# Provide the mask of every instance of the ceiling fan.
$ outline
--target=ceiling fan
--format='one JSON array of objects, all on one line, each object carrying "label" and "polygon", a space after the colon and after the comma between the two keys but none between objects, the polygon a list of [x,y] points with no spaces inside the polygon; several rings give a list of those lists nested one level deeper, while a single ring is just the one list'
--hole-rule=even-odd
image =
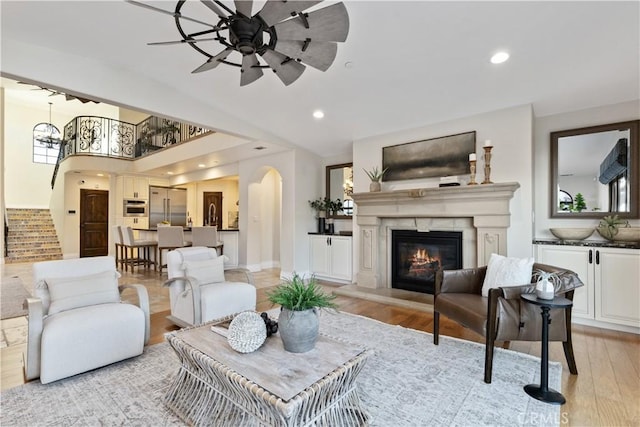
[{"label": "ceiling fan", "polygon": [[[174,13],[134,0],[124,0],[131,4],[173,16],[182,39],[173,41],[148,43],[150,45],[165,45],[186,43],[208,59],[191,73],[197,73],[213,69],[222,63],[241,68],[240,86],[245,86],[262,77],[264,68],[271,68],[285,85],[289,85],[298,79],[306,69],[305,64],[325,72],[334,61],[337,51],[337,42],[345,42],[349,28],[349,18],[346,8],[342,2],[308,12],[303,12],[323,1],[267,0],[262,9],[252,16],[253,0],[234,0],[236,11],[233,11],[222,2],[217,0],[201,0],[199,1],[218,17],[215,24],[185,16],[181,12],[186,0],[177,1]],[[216,40],[223,46],[223,50],[210,53],[197,43]],[[191,26],[195,23],[207,29],[188,33],[183,28],[183,20]],[[238,62],[233,62],[229,59],[232,54],[241,58]],[[267,64],[261,62],[260,58]]]},{"label": "ceiling fan", "polygon": [[19,81],[16,83],[28,85],[35,86],[38,87],[31,90],[42,90],[50,93],[49,96],[53,96],[60,95],[64,96],[66,101],[70,101],[76,99],[84,104],[85,103],[93,102],[94,103],[100,103],[97,101],[86,98],[84,98],[59,91],[42,86],[36,85],[29,83]]}]

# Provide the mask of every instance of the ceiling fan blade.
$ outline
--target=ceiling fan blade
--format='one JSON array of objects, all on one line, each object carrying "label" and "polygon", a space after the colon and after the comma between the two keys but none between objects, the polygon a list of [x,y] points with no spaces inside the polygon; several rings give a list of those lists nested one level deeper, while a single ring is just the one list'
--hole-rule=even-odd
[{"label": "ceiling fan blade", "polygon": [[304,71],[306,67],[295,60],[291,60],[287,61],[287,56],[269,49],[268,48],[262,56],[270,67],[274,70],[276,74],[286,86],[288,86],[300,77]]},{"label": "ceiling fan blade", "polygon": [[222,19],[227,19],[227,16],[223,10],[216,4],[211,0],[201,0],[202,3],[211,10]]},{"label": "ceiling fan blade", "polygon": [[280,23],[274,26],[277,34],[278,40],[304,40],[308,38],[314,41],[329,41],[344,42],[347,37],[349,29],[349,18],[346,8],[343,3],[337,3],[335,4],[309,13],[307,17],[309,28],[306,28],[303,19],[296,17]]},{"label": "ceiling fan blade", "polygon": [[237,12],[245,16],[246,17],[251,18],[252,16],[252,7],[253,1],[251,0],[234,0],[235,7]]},{"label": "ceiling fan blade", "polygon": [[337,54],[337,43],[333,42],[322,42],[312,41],[308,43],[307,48],[303,51],[305,42],[294,40],[278,40],[274,50],[292,58],[301,60],[303,63],[325,72],[332,64]]},{"label": "ceiling fan blade", "polygon": [[218,40],[218,36],[213,38],[193,39],[186,39],[173,41],[159,42],[154,42],[148,43],[146,44],[150,46],[163,45],[169,45],[187,43],[196,43],[204,41],[207,41]]},{"label": "ceiling fan blade", "polygon": [[169,11],[146,4],[138,1],[132,0],[125,0],[125,2],[141,7],[145,8],[176,17],[179,17],[186,20],[204,25],[213,28],[217,28],[217,26],[210,23],[187,17],[179,13]]},{"label": "ceiling fan blade", "polygon": [[221,63],[220,61],[225,59],[234,50],[231,48],[227,48],[218,54],[212,57],[199,67],[192,71],[192,73],[197,73],[210,70],[217,67]]},{"label": "ceiling fan blade", "polygon": [[267,0],[262,10],[257,14],[266,22],[268,26],[272,26],[281,21],[292,16],[292,13],[301,12],[321,2],[323,0],[315,1],[297,1],[275,0]]},{"label": "ceiling fan blade", "polygon": [[243,86],[247,85],[255,81],[260,78],[263,74],[263,70],[259,66],[260,64],[256,54],[244,55],[242,59],[241,76],[241,81],[240,85]]}]

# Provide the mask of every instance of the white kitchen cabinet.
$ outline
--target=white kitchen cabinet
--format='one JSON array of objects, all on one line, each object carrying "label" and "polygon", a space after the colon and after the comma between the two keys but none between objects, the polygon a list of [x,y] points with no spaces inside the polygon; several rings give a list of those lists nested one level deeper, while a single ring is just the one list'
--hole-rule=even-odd
[{"label": "white kitchen cabinet", "polygon": [[149,179],[145,177],[131,176],[122,176],[123,194],[123,199],[140,199],[149,200]]},{"label": "white kitchen cabinet", "polygon": [[320,278],[342,282],[351,283],[352,279],[352,237],[348,236],[344,236],[310,235],[310,260],[311,272]]},{"label": "white kitchen cabinet", "polygon": [[[631,331],[640,332],[640,249],[634,249],[603,247],[538,244],[536,248],[536,260],[539,262],[569,269],[576,272],[585,285],[575,290],[574,299],[573,315],[576,319],[592,320],[599,323],[586,323],[616,329],[613,325],[621,325],[632,327]],[[625,327],[621,330],[630,330]]]}]

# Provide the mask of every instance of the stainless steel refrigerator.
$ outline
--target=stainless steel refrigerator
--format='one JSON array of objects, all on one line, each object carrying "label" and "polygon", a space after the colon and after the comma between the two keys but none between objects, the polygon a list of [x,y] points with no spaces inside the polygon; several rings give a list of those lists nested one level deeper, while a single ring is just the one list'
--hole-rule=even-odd
[{"label": "stainless steel refrigerator", "polygon": [[187,189],[150,186],[149,189],[150,198],[149,203],[149,227],[154,230],[159,222],[167,221],[174,226],[187,226]]}]

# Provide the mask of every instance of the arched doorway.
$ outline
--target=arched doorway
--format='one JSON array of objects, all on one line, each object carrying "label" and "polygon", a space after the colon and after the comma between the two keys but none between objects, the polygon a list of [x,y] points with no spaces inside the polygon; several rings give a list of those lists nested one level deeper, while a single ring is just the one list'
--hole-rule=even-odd
[{"label": "arched doorway", "polygon": [[253,180],[248,184],[247,229],[247,268],[254,271],[270,268],[280,268],[280,246],[282,222],[282,178],[277,169],[269,167],[265,167],[257,170]]}]

